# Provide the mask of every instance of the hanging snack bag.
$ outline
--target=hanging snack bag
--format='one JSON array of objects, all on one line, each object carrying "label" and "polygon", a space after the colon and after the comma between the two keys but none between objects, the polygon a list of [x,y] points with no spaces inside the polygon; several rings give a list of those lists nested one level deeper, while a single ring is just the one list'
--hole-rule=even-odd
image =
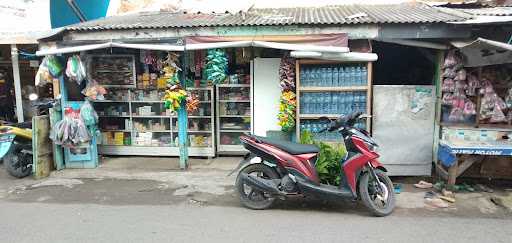
[{"label": "hanging snack bag", "polygon": [[492,123],[506,122],[506,118],[502,110],[502,109],[497,106],[493,111],[489,121]]},{"label": "hanging snack bag", "polygon": [[511,107],[512,109],[512,88],[510,88],[507,93],[506,100],[505,98],[506,106],[506,107],[510,109]]},{"label": "hanging snack bag", "polygon": [[454,92],[455,90],[455,83],[453,79],[452,79],[447,78],[443,80],[442,87],[442,91],[445,92]]},{"label": "hanging snack bag", "polygon": [[443,67],[445,68],[449,68],[455,66],[458,62],[456,54],[456,50],[450,50],[446,56],[444,62]]},{"label": "hanging snack bag", "polygon": [[466,98],[464,105],[464,107],[463,114],[468,116],[477,114],[476,113],[476,110],[475,105],[471,100],[467,99]]},{"label": "hanging snack bag", "polygon": [[480,83],[478,79],[475,75],[471,75],[471,74],[467,76],[468,86],[466,90],[466,94],[470,96],[475,96],[476,94],[476,89],[480,87]]},{"label": "hanging snack bag", "polygon": [[463,111],[461,108],[457,107],[453,107],[449,115],[449,117],[448,119],[453,122],[457,122],[462,121],[464,120]]},{"label": "hanging snack bag", "polygon": [[96,81],[92,80],[88,82],[87,81],[87,85],[83,91],[82,89],[82,94],[92,100],[104,100],[104,96],[107,92],[105,88],[97,83]]},{"label": "hanging snack bag", "polygon": [[442,99],[442,104],[445,105],[452,105],[455,97],[452,93],[444,93]]},{"label": "hanging snack bag", "polygon": [[466,80],[467,74],[467,73],[465,69],[461,69],[457,71],[455,79],[457,81],[461,81]]},{"label": "hanging snack bag", "polygon": [[457,76],[457,72],[453,69],[449,68],[445,68],[447,69],[444,69],[444,71],[442,75],[444,78],[448,78],[452,79],[456,77]]}]

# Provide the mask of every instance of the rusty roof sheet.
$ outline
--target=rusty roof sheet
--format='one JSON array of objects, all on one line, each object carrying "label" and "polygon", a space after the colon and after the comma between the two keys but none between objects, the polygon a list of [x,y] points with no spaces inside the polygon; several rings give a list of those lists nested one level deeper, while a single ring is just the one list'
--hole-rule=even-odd
[{"label": "rusty roof sheet", "polygon": [[246,13],[233,14],[223,13],[180,13],[158,12],[142,13],[109,17],[68,26],[65,30],[72,30],[76,31],[120,29],[170,28],[203,27],[226,26],[252,26],[275,25],[299,25],[322,24],[332,25],[351,24],[380,24],[415,23],[434,23],[463,21],[471,18],[471,15],[452,11],[446,11],[442,9],[421,4],[396,4],[392,5],[351,5],[329,6],[313,8],[290,8],[268,9],[253,9]]}]

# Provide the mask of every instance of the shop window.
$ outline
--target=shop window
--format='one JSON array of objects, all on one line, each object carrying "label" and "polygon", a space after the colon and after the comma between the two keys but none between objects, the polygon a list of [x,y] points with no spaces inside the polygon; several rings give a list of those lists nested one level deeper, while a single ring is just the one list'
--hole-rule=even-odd
[{"label": "shop window", "polygon": [[378,54],[378,60],[374,64],[374,85],[432,85],[434,80],[435,66],[434,62],[435,58],[435,53],[429,49],[392,44],[380,42],[373,42],[373,52]]}]

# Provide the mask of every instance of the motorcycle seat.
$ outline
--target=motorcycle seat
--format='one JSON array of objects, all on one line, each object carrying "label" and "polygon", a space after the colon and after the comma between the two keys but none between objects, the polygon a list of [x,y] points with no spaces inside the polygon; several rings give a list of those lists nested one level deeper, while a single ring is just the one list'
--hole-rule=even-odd
[{"label": "motorcycle seat", "polygon": [[317,153],[321,150],[315,145],[304,144],[296,143],[288,141],[281,140],[268,138],[264,137],[258,136],[253,135],[254,138],[262,142],[273,146],[280,149],[293,155],[304,154],[313,153]]}]

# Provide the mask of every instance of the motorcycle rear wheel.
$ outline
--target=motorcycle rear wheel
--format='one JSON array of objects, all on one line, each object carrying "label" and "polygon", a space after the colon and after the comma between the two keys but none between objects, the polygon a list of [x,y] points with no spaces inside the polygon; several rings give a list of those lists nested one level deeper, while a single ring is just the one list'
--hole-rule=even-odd
[{"label": "motorcycle rear wheel", "polygon": [[[276,198],[268,194],[253,188],[245,184],[243,180],[240,176],[237,176],[236,182],[235,186],[240,197],[240,201],[244,207],[257,210],[261,210],[269,208],[273,205]],[[253,164],[246,167],[238,174],[245,173],[268,179],[278,179],[279,177],[277,173],[271,168],[265,165],[261,164]]]},{"label": "motorcycle rear wheel", "polygon": [[12,176],[18,178],[22,178],[27,176],[32,173],[32,167],[28,165],[32,165],[32,156],[21,155],[22,147],[20,144],[13,143],[7,153],[4,157],[3,162],[4,160],[4,165],[8,173]]},{"label": "motorcycle rear wheel", "polygon": [[377,185],[376,179],[372,178],[371,173],[367,173],[363,174],[360,180],[359,187],[359,191],[361,200],[364,205],[370,210],[373,215],[380,217],[386,216],[392,213],[395,207],[395,196],[393,184],[389,177],[383,171],[379,170],[374,170],[381,183],[382,188],[384,192],[379,194],[375,189]]}]

